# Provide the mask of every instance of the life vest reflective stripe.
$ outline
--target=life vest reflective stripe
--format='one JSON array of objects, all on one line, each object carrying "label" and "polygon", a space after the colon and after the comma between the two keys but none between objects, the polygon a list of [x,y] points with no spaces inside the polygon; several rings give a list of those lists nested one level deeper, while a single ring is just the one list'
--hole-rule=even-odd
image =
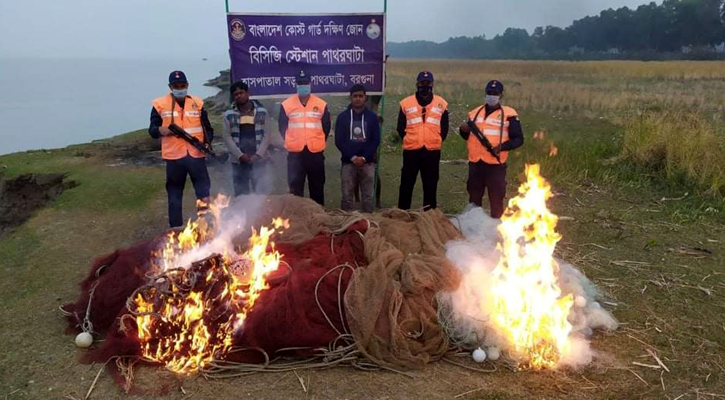
[{"label": "life vest reflective stripe", "polygon": [[[469,120],[475,120],[475,124],[488,140],[494,148],[509,140],[509,123],[508,118],[518,116],[517,112],[512,107],[504,106],[492,112],[489,116],[485,116],[485,106],[481,106],[474,109],[469,112]],[[488,164],[499,164],[499,162],[483,145],[475,135],[470,133],[467,143],[469,161],[474,162],[482,161]],[[509,151],[501,151],[499,154],[500,162],[505,164]]]},{"label": "life vest reflective stripe", "polygon": [[[424,147],[429,150],[440,150],[442,145],[441,128],[441,119],[447,108],[448,103],[440,96],[434,95],[431,103],[424,107],[420,106],[416,97],[412,95],[400,102],[401,109],[406,117],[406,132],[403,142],[403,148],[406,150],[416,150]],[[425,118],[423,118],[423,109],[425,109]]]},{"label": "life vest reflective stripe", "polygon": [[285,137],[285,148],[290,152],[301,152],[306,146],[310,152],[317,153],[324,151],[326,146],[325,134],[322,125],[322,119],[326,105],[325,101],[314,95],[311,95],[305,107],[302,105],[298,95],[294,95],[283,101],[282,106],[289,120]]},{"label": "life vest reflective stripe", "polygon": [[[204,132],[201,121],[201,112],[203,108],[203,99],[188,94],[185,100],[183,110],[171,94],[156,98],[152,101],[152,105],[163,120],[162,127],[168,127],[172,122],[183,129],[190,134],[203,142],[205,140],[204,136]],[[168,160],[173,160],[182,158],[189,155],[195,158],[202,158],[206,155],[184,140],[174,136],[170,135],[161,137],[162,151],[162,158]]]}]

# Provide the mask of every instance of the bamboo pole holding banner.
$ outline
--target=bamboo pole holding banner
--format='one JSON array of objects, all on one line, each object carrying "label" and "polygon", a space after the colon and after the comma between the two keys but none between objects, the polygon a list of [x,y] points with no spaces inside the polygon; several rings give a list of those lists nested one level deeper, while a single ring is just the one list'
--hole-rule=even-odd
[{"label": "bamboo pole holding banner", "polygon": [[[235,81],[233,72],[232,61],[232,56],[231,45],[228,51],[230,59],[229,79],[230,87]],[[226,12],[225,17],[228,21],[229,7],[229,0],[225,0],[225,8]],[[230,105],[233,101],[233,94],[229,93],[229,97]]]},{"label": "bamboo pole holding banner", "polygon": [[[382,192],[380,176],[380,167],[382,154],[381,150],[383,143],[383,129],[384,119],[380,125],[380,143],[377,149],[376,156],[375,174],[373,192],[373,198],[375,199],[377,208],[382,208],[381,193]],[[379,101],[379,109],[373,111],[377,111],[379,116],[383,116],[385,108],[385,86],[383,88],[383,93]],[[387,30],[387,0],[383,0],[384,6],[383,10],[384,16],[384,29]],[[386,70],[387,55],[383,54],[384,71],[383,72],[385,76]],[[373,100],[373,105],[378,109],[376,102]],[[385,85],[387,84],[387,80],[385,78],[384,81]],[[385,32],[385,38],[387,38],[387,32]],[[386,47],[384,43],[384,48]]]}]

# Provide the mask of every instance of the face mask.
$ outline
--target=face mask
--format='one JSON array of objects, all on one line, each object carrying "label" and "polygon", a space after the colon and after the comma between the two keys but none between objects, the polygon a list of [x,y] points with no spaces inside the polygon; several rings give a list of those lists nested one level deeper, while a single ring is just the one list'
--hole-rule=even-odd
[{"label": "face mask", "polygon": [[172,89],[172,93],[174,97],[178,99],[182,99],[186,97],[187,93],[187,89],[179,89],[181,90],[176,89]]},{"label": "face mask", "polygon": [[501,96],[491,95],[486,95],[485,98],[486,104],[492,107],[496,106],[499,104]]},{"label": "face mask", "polygon": [[297,85],[297,91],[298,95],[305,96],[310,95],[311,91],[311,85]]},{"label": "face mask", "polygon": [[430,94],[432,92],[433,88],[430,86],[419,86],[418,89],[418,93],[424,96],[426,96]]}]

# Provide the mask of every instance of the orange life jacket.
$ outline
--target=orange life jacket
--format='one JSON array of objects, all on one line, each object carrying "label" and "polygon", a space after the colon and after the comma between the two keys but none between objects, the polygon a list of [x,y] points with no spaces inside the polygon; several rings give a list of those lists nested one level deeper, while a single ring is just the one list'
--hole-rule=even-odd
[{"label": "orange life jacket", "polygon": [[[509,125],[508,118],[518,116],[517,112],[513,108],[506,106],[501,106],[486,117],[485,114],[485,106],[480,106],[469,112],[469,120],[473,120],[477,126],[494,148],[509,140]],[[469,161],[474,162],[482,161],[488,164],[499,164],[499,161],[487,150],[472,131],[467,142],[468,153]],[[502,151],[499,153],[500,163],[506,163],[509,151]]]},{"label": "orange life jacket", "polygon": [[285,134],[285,148],[290,152],[301,152],[306,146],[311,153],[318,153],[324,151],[326,146],[326,141],[325,134],[322,127],[322,119],[326,105],[325,101],[314,95],[310,95],[305,107],[300,101],[299,96],[295,94],[284,101],[282,106],[289,121],[287,130]]},{"label": "orange life jacket", "polygon": [[[190,95],[186,96],[183,109],[174,98],[172,94],[168,94],[157,98],[152,101],[152,105],[163,120],[162,127],[168,127],[173,123],[185,130],[189,134],[204,142],[204,133],[201,121],[201,115],[203,104],[203,100],[198,97]],[[190,155],[195,158],[202,158],[206,155],[184,140],[172,135],[161,137],[162,151],[162,158],[166,160],[175,160]]]},{"label": "orange life jacket", "polygon": [[[417,150],[424,147],[429,150],[440,150],[442,145],[441,128],[441,119],[447,108],[448,103],[440,96],[434,95],[431,103],[424,107],[419,104],[415,95],[411,95],[400,102],[401,109],[405,115],[407,122],[403,144],[403,149],[408,150]],[[425,118],[423,113],[425,108]]]}]

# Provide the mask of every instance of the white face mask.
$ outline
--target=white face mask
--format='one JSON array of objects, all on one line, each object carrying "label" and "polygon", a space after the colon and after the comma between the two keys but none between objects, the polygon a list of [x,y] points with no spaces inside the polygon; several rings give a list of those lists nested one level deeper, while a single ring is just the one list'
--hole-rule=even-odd
[{"label": "white face mask", "polygon": [[186,97],[187,93],[187,89],[172,89],[172,93],[174,97],[178,99],[182,99]]},{"label": "white face mask", "polygon": [[485,98],[486,104],[492,107],[499,105],[501,96],[491,95],[486,95]]},{"label": "white face mask", "polygon": [[297,86],[297,91],[298,95],[302,96],[306,96],[311,94],[311,85],[307,84],[300,84],[298,85]]}]

